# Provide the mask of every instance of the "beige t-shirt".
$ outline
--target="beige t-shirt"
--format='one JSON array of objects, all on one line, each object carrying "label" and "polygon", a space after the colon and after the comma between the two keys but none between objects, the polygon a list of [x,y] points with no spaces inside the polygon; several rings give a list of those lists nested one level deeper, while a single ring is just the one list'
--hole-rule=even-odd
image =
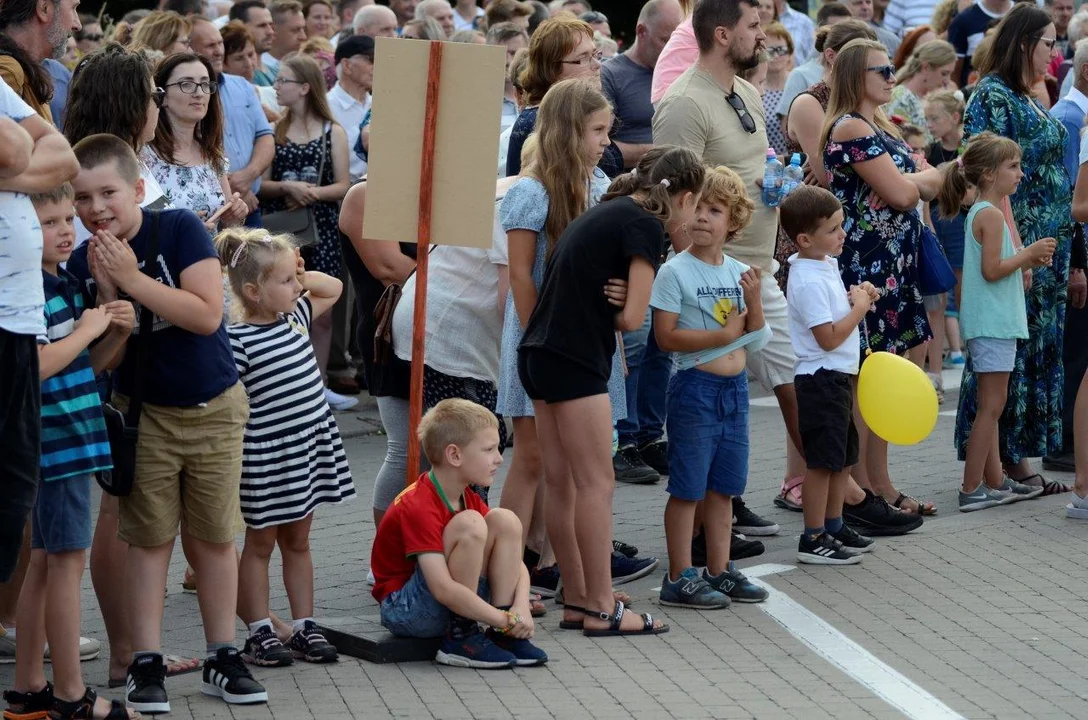
[{"label": "beige t-shirt", "polygon": [[725,165],[739,174],[755,206],[751,224],[738,237],[727,244],[724,252],[745,264],[757,266],[766,273],[771,272],[777,232],[777,210],[763,204],[757,179],[762,179],[768,145],[762,98],[755,87],[739,77],[735,78],[734,90],[741,98],[756,124],[756,133],[749,133],[744,130],[737,113],[725,99],[729,93],[708,74],[693,65],[673,83],[657,106],[653,119],[653,145],[678,145],[693,150],[710,166]]}]

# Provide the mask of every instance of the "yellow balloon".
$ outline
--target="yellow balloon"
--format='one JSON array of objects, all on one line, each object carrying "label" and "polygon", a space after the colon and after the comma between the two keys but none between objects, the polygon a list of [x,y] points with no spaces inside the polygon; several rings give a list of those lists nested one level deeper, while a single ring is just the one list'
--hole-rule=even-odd
[{"label": "yellow balloon", "polygon": [[888,442],[900,445],[913,445],[925,439],[935,427],[938,413],[938,401],[935,389],[923,370],[905,358],[886,352],[875,352],[866,358],[859,373],[858,400],[861,413],[866,423],[875,434]]}]

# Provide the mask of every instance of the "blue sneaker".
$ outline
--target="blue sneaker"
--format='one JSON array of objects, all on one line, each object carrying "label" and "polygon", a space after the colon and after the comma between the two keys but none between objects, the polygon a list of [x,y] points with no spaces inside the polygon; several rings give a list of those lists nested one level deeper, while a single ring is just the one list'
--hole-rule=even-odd
[{"label": "blue sneaker", "polygon": [[945,358],[942,364],[943,368],[948,369],[952,369],[962,367],[965,365],[965,357],[961,354],[957,356],[950,356]]},{"label": "blue sneaker", "polygon": [[769,594],[767,590],[752,583],[743,573],[736,569],[734,563],[730,562],[726,571],[717,576],[711,576],[704,567],[702,578],[713,589],[728,596],[733,602],[750,603],[757,603],[765,601]]},{"label": "blue sneaker", "polygon": [[488,639],[497,647],[513,655],[516,659],[516,665],[520,667],[542,666],[548,662],[548,657],[546,653],[526,639],[517,639],[489,629],[485,633]]},{"label": "blue sneaker", "polygon": [[711,587],[694,566],[684,569],[676,581],[672,581],[667,572],[663,580],[659,597],[659,604],[669,606],[704,610],[719,609],[728,607],[730,603],[729,597]]},{"label": "blue sneaker", "polygon": [[514,667],[517,663],[515,655],[495,645],[486,634],[478,631],[461,638],[453,638],[448,632],[435,658],[436,663],[455,667],[482,669],[505,669]]},{"label": "blue sneaker", "polygon": [[654,557],[634,558],[628,558],[618,551],[613,551],[611,559],[611,578],[614,586],[624,584],[643,577],[653,571],[657,566],[659,561]]}]

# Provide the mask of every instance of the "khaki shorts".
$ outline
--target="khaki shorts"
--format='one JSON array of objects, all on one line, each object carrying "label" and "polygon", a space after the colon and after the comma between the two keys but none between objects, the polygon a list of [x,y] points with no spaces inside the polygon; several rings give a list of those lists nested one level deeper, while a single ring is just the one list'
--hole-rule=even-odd
[{"label": "khaki shorts", "polygon": [[796,358],[789,335],[788,316],[788,308],[785,296],[771,274],[764,273],[761,282],[761,297],[766,325],[770,328],[772,335],[767,345],[758,351],[747,353],[747,371],[766,389],[771,391],[780,386],[793,383]]},{"label": "khaki shorts", "polygon": [[[120,498],[119,537],[127,543],[140,547],[156,547],[172,542],[178,533],[179,524],[184,523],[188,534],[199,540],[216,544],[232,542],[242,526],[240,507],[240,483],[243,435],[249,412],[247,395],[239,382],[202,406],[172,407],[144,404],[139,425],[139,437],[136,450],[135,481],[131,495]],[[115,394],[114,401],[119,410],[127,410],[128,399]]]}]

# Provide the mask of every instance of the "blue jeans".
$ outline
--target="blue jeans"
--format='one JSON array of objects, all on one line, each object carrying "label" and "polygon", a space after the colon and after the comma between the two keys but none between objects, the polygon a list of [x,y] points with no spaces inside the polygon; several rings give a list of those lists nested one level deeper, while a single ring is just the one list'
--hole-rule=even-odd
[{"label": "blue jeans", "polygon": [[[402,588],[389,594],[380,604],[381,623],[395,636],[425,638],[441,637],[445,635],[450,621],[450,611],[439,603],[430,592],[422,571],[418,564],[412,576]],[[477,592],[484,600],[489,600],[490,594],[489,584],[486,578],[480,577]]]},{"label": "blue jeans", "polygon": [[666,410],[666,392],[672,368],[672,359],[670,354],[659,349],[652,330],[652,310],[648,310],[644,324],[639,330],[623,333],[624,351],[628,374],[625,380],[627,401],[627,417],[616,424],[620,446],[635,445],[640,446],[663,438]]}]

